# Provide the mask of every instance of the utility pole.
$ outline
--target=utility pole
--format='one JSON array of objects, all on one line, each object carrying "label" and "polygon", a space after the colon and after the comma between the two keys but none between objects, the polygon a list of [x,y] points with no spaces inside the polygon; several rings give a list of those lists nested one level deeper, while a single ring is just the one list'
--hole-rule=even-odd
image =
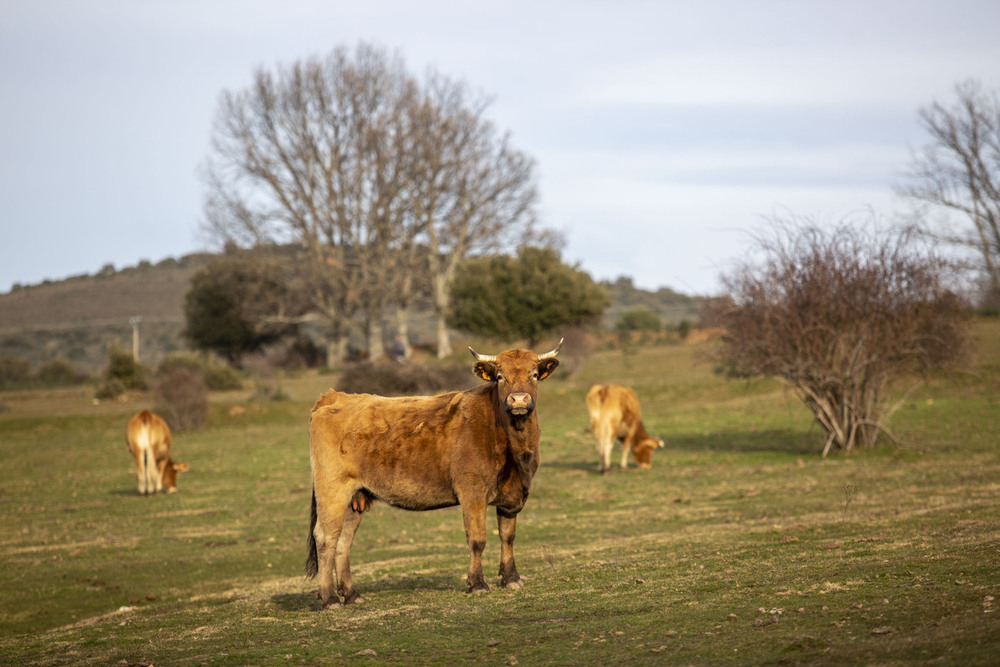
[{"label": "utility pole", "polygon": [[139,361],[139,324],[142,320],[142,316],[137,315],[129,318],[129,321],[132,327],[132,352],[134,361],[138,363]]}]

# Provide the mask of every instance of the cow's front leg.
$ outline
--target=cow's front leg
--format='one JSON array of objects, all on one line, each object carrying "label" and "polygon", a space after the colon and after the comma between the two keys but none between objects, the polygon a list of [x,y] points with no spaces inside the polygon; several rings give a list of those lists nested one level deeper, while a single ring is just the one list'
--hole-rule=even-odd
[{"label": "cow's front leg", "polygon": [[167,457],[156,460],[156,474],[154,479],[155,489],[157,493],[163,492],[163,480],[169,458]]},{"label": "cow's front leg", "polygon": [[629,439],[624,439],[626,440],[622,440],[622,456],[620,464],[621,469],[623,470],[627,469],[628,465],[628,457],[631,449]]},{"label": "cow's front leg", "polygon": [[465,531],[470,551],[470,562],[467,577],[467,592],[472,593],[485,592],[489,590],[483,574],[482,563],[482,553],[485,547],[486,539],[485,517],[486,509],[485,489],[460,495],[460,501]]},{"label": "cow's front leg", "polygon": [[501,552],[499,572],[502,587],[510,589],[521,588],[523,584],[516,568],[513,551],[513,544],[515,537],[517,515],[504,512],[498,506],[497,515]]}]

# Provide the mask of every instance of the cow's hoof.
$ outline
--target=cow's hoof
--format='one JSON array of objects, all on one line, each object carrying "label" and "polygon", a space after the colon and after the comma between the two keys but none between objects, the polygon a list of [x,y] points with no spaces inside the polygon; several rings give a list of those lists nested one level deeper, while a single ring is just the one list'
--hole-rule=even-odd
[{"label": "cow's hoof", "polygon": [[355,604],[362,603],[365,601],[357,592],[353,590],[346,594],[344,596],[343,604]]},{"label": "cow's hoof", "polygon": [[480,582],[475,584],[469,585],[467,593],[474,594],[489,593],[489,586],[484,582]]},{"label": "cow's hoof", "polygon": [[514,590],[519,589],[523,587],[522,579],[519,578],[508,581],[502,583],[503,588],[510,590]]},{"label": "cow's hoof", "polygon": [[322,604],[322,611],[337,609],[341,608],[343,605],[338,598],[332,598],[332,599]]}]

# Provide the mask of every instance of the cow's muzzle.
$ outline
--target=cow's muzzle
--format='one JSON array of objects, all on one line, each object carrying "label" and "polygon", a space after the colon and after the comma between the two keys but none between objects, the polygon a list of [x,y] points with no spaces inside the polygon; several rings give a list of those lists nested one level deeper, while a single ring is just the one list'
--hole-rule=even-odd
[{"label": "cow's muzzle", "polygon": [[508,395],[506,402],[506,411],[513,416],[527,416],[534,410],[534,400],[530,393],[524,392],[515,392]]}]

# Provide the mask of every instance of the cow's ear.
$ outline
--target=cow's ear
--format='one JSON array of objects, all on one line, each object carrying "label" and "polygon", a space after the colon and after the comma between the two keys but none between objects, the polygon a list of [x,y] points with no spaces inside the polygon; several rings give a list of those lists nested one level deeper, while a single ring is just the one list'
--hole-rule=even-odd
[{"label": "cow's ear", "polygon": [[478,361],[474,367],[474,374],[484,380],[492,382],[496,379],[496,366],[492,362]]},{"label": "cow's ear", "polygon": [[543,380],[550,376],[555,369],[559,364],[558,360],[554,358],[548,358],[539,362],[538,366],[539,380]]}]

